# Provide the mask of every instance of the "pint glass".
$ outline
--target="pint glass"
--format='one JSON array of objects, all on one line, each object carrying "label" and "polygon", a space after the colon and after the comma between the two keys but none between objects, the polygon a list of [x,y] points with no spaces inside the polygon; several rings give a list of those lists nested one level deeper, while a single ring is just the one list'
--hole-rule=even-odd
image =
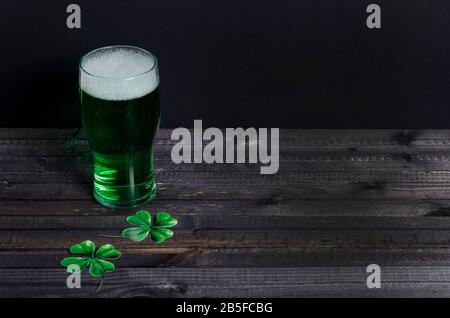
[{"label": "pint glass", "polygon": [[160,117],[159,92],[158,93],[159,79],[156,58],[148,51],[133,46],[111,46],[93,50],[81,58],[79,69],[79,78],[83,127],[93,154],[93,164],[94,182],[93,193],[96,200],[104,206],[112,208],[131,208],[142,204],[150,200],[155,196],[156,190],[153,167],[153,145],[159,125]]}]

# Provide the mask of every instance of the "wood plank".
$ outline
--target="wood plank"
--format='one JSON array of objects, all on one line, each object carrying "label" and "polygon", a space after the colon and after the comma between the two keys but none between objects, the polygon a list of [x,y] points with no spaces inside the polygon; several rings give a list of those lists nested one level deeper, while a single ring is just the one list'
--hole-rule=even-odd
[{"label": "wood plank", "polygon": [[0,139],[57,139],[78,138],[82,137],[84,134],[81,128],[76,128],[64,129],[42,128],[0,128]]},{"label": "wood plank", "polygon": [[[231,198],[222,200],[217,200],[180,198],[176,200],[166,199],[161,194],[142,208],[152,212],[166,210],[176,215],[219,216],[233,215],[258,216],[311,216],[332,217],[347,216],[374,217],[379,216],[398,217],[437,216],[450,216],[450,200],[367,200],[350,199],[346,200],[330,200],[325,198],[318,200],[294,200],[286,199],[275,193],[272,197],[258,199],[246,198],[239,200]],[[28,216],[32,217],[45,216],[125,216],[130,214],[136,209],[126,210],[114,210],[102,207],[92,199],[91,200],[73,201],[55,199],[50,201],[39,200],[14,200],[0,201],[0,216]]]},{"label": "wood plank", "polygon": [[[450,154],[439,153],[435,155],[431,154],[415,156],[407,153],[391,154],[375,156],[356,156],[322,155],[313,154],[309,156],[304,153],[290,155],[288,159],[281,155],[279,163],[279,172],[323,172],[327,171],[344,172],[348,171],[357,172],[373,172],[421,171],[425,172],[442,171],[450,171]],[[0,173],[17,172],[81,172],[91,171],[91,160],[86,157],[75,158],[67,157],[1,157]],[[155,166],[156,171],[177,172],[247,172],[251,172],[259,175],[261,164],[239,164],[235,163],[225,164],[174,164],[170,158],[164,159],[156,153]],[[169,149],[164,156],[169,156]]]},{"label": "wood plank", "polygon": [[[333,161],[356,162],[360,161],[365,162],[376,163],[382,161],[396,161],[408,164],[426,164],[432,162],[437,162],[441,164],[449,160],[450,154],[450,146],[418,147],[401,146],[383,147],[344,147],[340,148],[323,146],[309,147],[290,146],[282,141],[280,141],[279,157],[284,166],[288,166],[293,161],[305,162],[312,161],[316,161],[320,163]],[[82,159],[90,161],[91,153],[90,148],[86,145],[74,147],[63,144],[53,144],[48,142],[29,140],[27,144],[0,144],[0,160],[7,162],[17,161],[28,162],[35,160],[43,161],[48,160],[52,161],[74,159],[78,160]],[[163,165],[171,164],[175,166],[189,166],[185,164],[176,165],[171,162],[171,157],[172,145],[157,145],[155,149],[155,157],[156,161]],[[202,154],[204,151],[195,151],[191,154]],[[207,164],[204,166],[215,166],[219,164]],[[245,151],[247,156],[248,150]],[[227,163],[228,166],[233,164]]]},{"label": "wood plank", "polygon": [[[313,247],[320,248],[383,248],[387,249],[396,248],[448,248],[450,241],[450,232],[446,229],[320,229],[287,229],[283,230],[277,229],[261,229],[257,230],[237,229],[195,229],[191,230],[177,229],[174,237],[164,243],[165,246],[175,248],[309,248]],[[37,229],[33,230],[0,231],[0,249],[45,249],[58,248],[62,249],[88,239],[92,240],[97,244],[111,243],[121,249],[126,248],[146,247],[152,245],[152,241],[134,242],[118,237],[109,237],[113,235],[120,235],[120,230],[115,231],[102,229],[72,230],[53,230]]]},{"label": "wood plank", "polygon": [[210,269],[174,268],[130,269],[122,268],[111,274],[107,275],[103,291],[99,293],[94,293],[99,280],[90,278],[85,272],[82,277],[82,289],[68,289],[65,285],[67,275],[63,269],[0,269],[0,297],[49,297],[53,296],[88,297],[251,297],[414,297],[424,296],[443,297],[450,297],[450,268],[446,266],[427,267],[382,267],[382,289],[367,289],[365,267],[313,267],[291,268],[242,268]]},{"label": "wood plank", "polygon": [[[412,145],[423,142],[449,144],[450,138],[450,130],[442,129],[409,130],[401,129],[280,129],[280,139],[289,139],[296,140],[302,144],[314,144],[329,145],[335,143],[344,143],[351,144],[360,143],[365,145],[376,144],[389,144]],[[69,129],[20,128],[0,128],[0,139],[81,139],[85,139],[82,129],[77,128]],[[158,138],[162,140],[170,140],[170,135],[173,129],[160,129],[158,133]]]},{"label": "wood plank", "polygon": [[[295,130],[283,129],[280,133],[280,139],[281,151],[297,150],[322,151],[344,149],[351,152],[368,151],[374,147],[379,151],[389,150],[394,151],[410,151],[414,152],[418,149],[426,148],[430,150],[443,150],[450,145],[450,134],[449,130],[356,130]],[[88,152],[89,148],[86,141],[82,135],[82,131],[77,129],[62,130],[48,129],[0,129],[0,155],[14,154],[19,155],[36,155],[40,154],[55,155],[66,155],[71,153]],[[164,152],[177,142],[170,139],[171,129],[161,129],[155,142]]]},{"label": "wood plank", "polygon": [[[208,172],[185,172],[182,176],[178,173],[172,172],[158,172],[157,177],[160,198],[169,199],[180,199],[184,198],[216,200],[229,199],[264,199],[269,200],[274,197],[299,200],[326,199],[331,200],[354,199],[377,199],[381,200],[398,199],[448,199],[450,195],[450,172],[429,172],[411,171],[389,172],[334,172],[312,173],[307,172],[281,173],[271,176],[245,172],[216,173]],[[0,200],[50,200],[55,199],[78,200],[92,200],[92,186],[90,182],[82,183],[75,179],[76,175],[72,174],[36,174],[31,180],[31,174],[16,173],[0,180]]]},{"label": "wood plank", "polygon": [[[450,217],[444,216],[424,217],[420,218],[414,217],[405,218],[395,217],[349,217],[339,216],[335,217],[313,216],[260,215],[247,215],[231,211],[225,215],[199,215],[185,214],[181,211],[172,214],[178,218],[178,223],[174,229],[195,231],[208,230],[237,230],[250,231],[281,230],[332,230],[391,230],[450,230]],[[0,216],[0,231],[27,230],[33,231],[38,230],[64,231],[73,230],[106,230],[117,231],[129,226],[125,220],[125,215],[110,215],[100,216],[85,215],[73,216]]]},{"label": "wood plank", "polygon": [[[175,248],[152,245],[144,248],[135,248],[129,247],[121,250],[123,257],[115,262],[120,268],[164,268],[168,267],[203,268],[232,268],[236,267],[253,268],[268,267],[272,268],[289,267],[322,267],[327,264],[339,267],[358,266],[363,267],[376,262],[382,266],[450,266],[450,248],[423,248],[419,249],[401,248],[393,248],[389,249],[381,248],[298,248],[294,247],[284,248]],[[0,250],[0,268],[60,268],[59,261],[70,254],[66,249],[16,249],[14,250]]]},{"label": "wood plank", "polygon": [[[421,187],[429,184],[439,186],[446,186],[450,181],[450,171],[416,171],[331,171],[311,172],[307,171],[281,172],[274,175],[261,175],[257,172],[241,171],[216,172],[212,171],[186,171],[182,173],[171,171],[155,171],[156,179],[162,184],[185,182],[187,186],[197,185],[228,186],[236,184],[242,185],[279,186],[289,187],[296,186],[320,186],[324,188],[335,185],[349,186],[362,185],[372,182],[379,182],[381,187],[385,185],[416,184]],[[7,188],[24,184],[53,184],[57,186],[63,184],[70,184],[91,183],[91,174],[86,172],[27,172],[0,172],[0,184]]]},{"label": "wood plank", "polygon": [[[434,150],[445,149],[450,146],[450,133],[445,132],[446,136],[441,136],[443,139],[430,139],[426,137],[405,142],[401,140],[398,140],[396,136],[385,136],[385,138],[372,138],[366,131],[354,132],[361,136],[346,136],[340,137],[339,131],[334,132],[330,132],[330,135],[310,138],[309,134],[301,130],[296,130],[286,136],[286,130],[282,130],[279,137],[280,145],[284,150],[295,150],[301,149],[307,151],[335,150],[340,151],[346,150],[356,152],[360,150],[367,151],[379,150],[384,151],[407,150],[414,151],[418,149],[427,149]],[[54,139],[49,133],[49,137],[43,136],[39,138],[0,138],[0,147],[5,147],[33,149],[39,153],[39,145],[43,151],[53,146],[61,150],[70,149],[81,151],[89,151],[88,141],[83,138],[70,138]],[[157,148],[170,149],[173,145],[181,143],[177,139],[171,140],[170,134],[172,130],[164,130],[159,132],[155,144]],[[238,141],[228,140],[224,140],[226,147]],[[248,145],[248,140],[242,142],[238,145]],[[192,142],[181,141],[182,144],[191,144]],[[203,145],[207,144],[207,141],[202,141]]]},{"label": "wood plank", "polygon": [[[450,130],[441,131],[440,139],[432,138],[432,136],[422,136],[422,138],[413,139],[406,142],[398,139],[396,135],[386,135],[382,138],[371,136],[371,131],[367,131],[363,130],[354,132],[353,136],[344,130],[345,136],[340,136],[343,132],[338,130],[329,132],[329,135],[324,135],[317,137],[311,136],[311,131],[295,130],[281,130],[279,138],[281,151],[288,153],[297,150],[312,152],[331,151],[347,151],[355,153],[367,151],[368,152],[379,151],[383,152],[396,151],[416,151],[422,149],[427,149],[433,151],[441,150],[446,151],[450,145]],[[73,138],[68,138],[56,139],[51,137],[52,133],[42,136],[41,131],[33,138],[26,138],[14,137],[7,139],[0,137],[0,147],[19,150],[21,148],[45,155],[47,150],[53,151],[52,147],[61,151],[61,155],[66,154],[68,150],[73,150],[79,152],[89,152],[89,147],[87,139]],[[171,130],[164,130],[159,132],[155,142],[156,148],[166,150],[179,143],[179,141],[170,139]],[[231,140],[225,140],[225,146],[229,147],[231,143],[236,144]],[[248,145],[248,141],[242,141],[239,145]],[[7,152],[1,152],[2,155],[7,155]],[[428,135],[432,131],[426,131]],[[190,144],[183,141],[182,144]],[[17,135],[20,136],[20,130]],[[208,142],[203,142],[204,145]]]},{"label": "wood plank", "polygon": [[[308,130],[286,130],[287,137],[281,136],[280,162],[281,171],[362,170],[383,171],[414,169],[427,170],[450,170],[450,133],[446,131],[422,131],[418,132],[388,131],[322,131],[312,132]],[[14,138],[12,139],[0,139],[0,171],[8,172],[19,171],[79,171],[80,167],[85,170],[84,165],[89,165],[90,154],[86,139],[71,139],[67,141],[63,139],[26,139]],[[257,171],[260,165],[225,164],[217,165],[198,165],[190,164],[176,165],[171,162],[170,157],[171,146],[175,143],[169,140],[170,130],[162,130],[156,150],[156,161],[158,169],[173,171],[226,171],[230,170],[242,171],[246,170]],[[73,129],[60,132],[64,138],[74,133]],[[432,137],[445,139],[426,139]],[[54,137],[55,133],[47,133]],[[76,157],[70,161],[69,157]]]}]

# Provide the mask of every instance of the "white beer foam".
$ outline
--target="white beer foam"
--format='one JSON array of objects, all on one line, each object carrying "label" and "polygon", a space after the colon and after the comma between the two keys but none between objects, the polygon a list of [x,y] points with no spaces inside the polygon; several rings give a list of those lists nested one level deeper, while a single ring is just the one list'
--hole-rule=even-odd
[{"label": "white beer foam", "polygon": [[132,47],[120,46],[98,49],[88,54],[81,60],[80,83],[80,88],[90,95],[101,99],[114,101],[127,100],[138,98],[148,94],[157,88],[159,82],[159,78],[156,63],[156,59],[149,53],[144,50]]}]

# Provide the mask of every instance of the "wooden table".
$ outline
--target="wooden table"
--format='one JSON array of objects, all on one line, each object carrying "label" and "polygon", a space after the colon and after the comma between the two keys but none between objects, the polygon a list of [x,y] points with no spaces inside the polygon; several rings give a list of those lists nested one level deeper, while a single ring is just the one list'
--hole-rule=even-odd
[{"label": "wooden table", "polygon": [[[120,238],[106,238],[99,235],[118,235],[124,226],[124,217],[137,210],[127,211],[106,209],[97,204],[91,195],[90,152],[86,141],[79,130],[15,129],[0,129],[0,297],[83,296],[219,297],[402,296],[450,296],[450,130],[403,131],[399,130],[280,130],[280,172],[275,175],[259,175],[259,164],[173,164],[170,158],[171,142],[169,129],[160,131],[156,149],[156,168],[159,191],[156,199],[144,207],[151,212],[167,210],[179,219],[174,237],[161,246],[148,241],[136,243]],[[67,247],[89,238],[98,244],[110,242],[124,253],[117,263],[119,270],[107,275],[103,291],[95,294],[97,280],[83,272],[81,289],[67,289],[66,283],[67,274],[58,261],[68,255]],[[381,289],[369,289],[366,285],[366,266],[374,262],[381,267]]]}]

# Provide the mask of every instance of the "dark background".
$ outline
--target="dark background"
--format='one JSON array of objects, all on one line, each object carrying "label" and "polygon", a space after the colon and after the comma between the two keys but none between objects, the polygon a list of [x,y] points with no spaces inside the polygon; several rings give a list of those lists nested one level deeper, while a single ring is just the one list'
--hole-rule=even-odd
[{"label": "dark background", "polygon": [[[106,1],[76,0],[68,1],[0,0],[0,31],[2,47],[0,51],[0,78],[1,96],[0,127],[76,127],[81,125],[78,102],[78,61],[82,54],[97,47],[114,44],[131,44],[151,50],[158,56],[161,76],[162,127],[193,126],[193,119],[203,119],[204,126],[233,127],[242,126],[308,128],[450,128],[450,0],[394,0],[384,1],[338,0],[113,0]],[[382,30],[371,30],[366,27],[366,5],[374,2],[382,7]],[[70,30],[66,26],[66,7],[70,2],[81,5],[82,28]]]}]

